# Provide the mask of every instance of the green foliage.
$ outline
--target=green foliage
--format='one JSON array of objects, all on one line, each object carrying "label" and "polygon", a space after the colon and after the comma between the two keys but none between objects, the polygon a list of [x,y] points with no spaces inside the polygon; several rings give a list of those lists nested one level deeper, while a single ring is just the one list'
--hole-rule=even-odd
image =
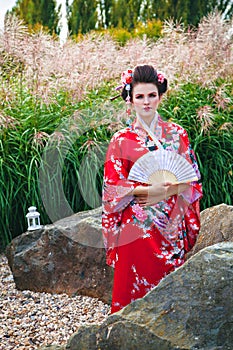
[{"label": "green foliage", "polygon": [[143,23],[139,22],[134,31],[133,35],[134,37],[138,37],[142,39],[145,36],[149,39],[155,40],[159,38],[161,36],[163,24],[162,23],[160,20],[153,19],[147,21],[146,24],[141,24]]},{"label": "green foliage", "polygon": [[[168,76],[171,89],[165,96],[160,108],[161,115],[184,126],[187,130],[198,160],[204,188],[204,197],[201,203],[202,209],[223,202],[232,205],[232,87],[230,59],[231,42],[224,36],[230,26],[223,23],[219,15],[205,22],[194,35],[187,37],[185,31],[179,31],[171,26],[159,42],[159,48],[150,42],[133,39],[133,45],[126,49],[117,45],[107,36],[102,35],[96,36],[87,34],[80,43],[70,42],[62,47],[51,37],[42,33],[35,36],[13,22],[9,22],[2,40],[6,44],[0,54],[0,87],[0,184],[0,241],[5,246],[12,238],[26,230],[27,226],[25,215],[29,206],[35,205],[41,214],[41,223],[45,224],[78,211],[95,207],[100,204],[104,155],[111,135],[123,126],[123,122],[118,122],[125,108],[124,102],[118,99],[108,103],[110,96],[115,96],[114,87],[119,84],[121,68],[147,59],[164,67]],[[118,39],[121,44],[125,43],[125,35],[140,35],[140,23],[131,32],[127,31]],[[159,22],[155,18],[152,22],[156,29]],[[111,80],[116,77],[119,79],[116,83]]]},{"label": "green foliage", "polygon": [[54,33],[59,35],[60,32],[59,23],[61,9],[61,5],[57,6],[57,0],[16,0],[16,4],[8,14],[14,13],[27,24],[32,28],[36,28],[38,25],[42,25],[44,28],[48,29],[49,33],[53,34]]},{"label": "green foliage", "polygon": [[202,18],[212,12],[216,11],[216,10],[222,13],[224,17],[229,19],[233,13],[233,4],[231,0],[222,0],[224,1],[210,0],[205,1],[199,0],[194,1],[192,0],[165,0],[160,2],[151,0],[147,0],[144,7],[143,14],[147,19],[157,18],[163,21],[171,18],[175,21],[181,22],[187,25],[192,25],[197,26]]},{"label": "green foliage", "polygon": [[[16,100],[2,112],[0,151],[0,173],[1,189],[0,193],[1,213],[1,239],[4,246],[15,236],[26,230],[26,218],[27,208],[31,205],[36,205],[41,214],[41,223],[47,223],[57,220],[72,213],[96,207],[101,204],[101,194],[104,157],[109,140],[113,133],[123,125],[118,122],[116,115],[124,106],[120,101],[116,100],[110,105],[106,102],[114,84],[106,84],[101,88],[91,91],[86,98],[78,103],[73,103],[65,93],[57,93],[54,102],[47,105],[29,95],[25,92],[21,93],[22,102],[20,107]],[[233,157],[232,128],[233,127],[231,82],[222,81],[217,83],[211,88],[204,88],[191,83],[181,86],[179,90],[173,90],[164,98],[159,111],[163,118],[171,120],[183,126],[188,132],[191,142],[196,154],[202,178],[204,194],[201,204],[201,210],[220,203],[232,204],[233,175],[232,171]]]},{"label": "green foliage", "polygon": [[97,18],[97,4],[95,0],[74,0],[71,5],[67,5],[68,11],[68,26],[69,30],[73,36],[74,35],[80,33],[87,33],[87,32],[95,29],[96,28]]},{"label": "green foliage", "polygon": [[100,18],[99,20],[98,27],[103,28],[110,28],[112,24],[112,16],[113,12],[114,0],[98,0],[97,2],[97,6],[99,6],[100,13],[99,18]]},{"label": "green foliage", "polygon": [[131,39],[135,38],[144,39],[144,37],[153,41],[156,41],[162,34],[162,22],[159,20],[154,20],[148,20],[145,25],[140,22],[139,21],[135,28],[131,31],[128,30],[120,27],[118,28],[113,28],[101,31],[105,34],[109,33],[109,34],[113,39],[115,41],[121,46],[123,46]]},{"label": "green foliage", "polygon": [[[73,37],[94,30],[118,28],[120,32],[115,35],[121,44],[129,37],[128,32],[134,36],[136,31],[140,31],[140,37],[144,30],[148,38],[154,37],[154,32],[156,32],[156,38],[160,32],[160,28],[159,21],[164,21],[171,18],[176,22],[181,22],[186,25],[192,25],[197,26],[202,18],[212,12],[217,11],[221,12],[225,18],[230,19],[233,13],[233,2],[230,0],[211,0],[205,1],[199,0],[195,1],[191,0],[163,0],[159,1],[149,0],[86,0],[75,0],[71,2],[66,0],[66,11],[69,31]],[[9,13],[14,13],[22,19],[33,29],[41,25],[51,33],[60,34],[59,21],[61,14],[61,4],[56,8],[57,0],[17,0],[16,4]]]},{"label": "green foliage", "polygon": [[216,82],[216,84],[212,89],[208,88],[202,88],[198,85],[192,84],[185,84],[177,91],[171,92],[168,97],[164,101],[160,110],[162,116],[183,126],[187,130],[193,148],[196,154],[202,179],[204,196],[201,202],[201,210],[217,204],[224,203],[231,205],[233,196],[233,174],[232,170],[233,162],[233,144],[232,139],[233,125],[232,102],[232,81],[226,82]]},{"label": "green foliage", "polygon": [[142,2],[142,0],[129,0],[126,2],[123,0],[117,0],[119,1],[115,1],[115,3],[113,7],[112,20],[111,22],[113,27],[121,27],[127,29],[128,31],[132,31],[134,29],[138,22],[140,17],[140,13]]},{"label": "green foliage", "polygon": [[[41,201],[38,189],[38,171],[41,159],[41,152],[46,142],[47,137],[59,124],[61,117],[67,113],[66,110],[61,113],[61,107],[62,99],[58,94],[56,103],[42,106],[38,104],[38,101],[27,93],[20,92],[18,98],[1,113],[0,146],[0,152],[1,166],[0,170],[1,188],[0,194],[1,212],[1,224],[2,240],[5,245],[12,236],[19,234],[25,227],[24,219],[27,208],[30,203],[41,206]],[[42,213],[42,219],[46,217]]]},{"label": "green foliage", "polygon": [[[107,142],[114,129],[104,127],[112,122],[102,119],[113,115],[111,109],[103,107],[101,96],[109,96],[109,83],[103,89],[95,90],[84,100],[78,103],[73,103],[66,93],[55,91],[54,102],[47,105],[41,100],[30,95],[26,90],[20,91],[15,88],[15,99],[0,112],[1,127],[0,132],[0,180],[1,184],[0,199],[1,210],[0,215],[1,245],[5,246],[12,238],[28,229],[25,216],[29,206],[35,205],[41,213],[41,223],[47,223],[57,220],[78,211],[91,208],[100,204],[102,174],[97,174],[98,181],[97,185],[95,174],[100,172],[99,158],[105,155]],[[91,185],[94,190],[91,199],[87,199]],[[95,147],[96,151],[92,152]]]},{"label": "green foliage", "polygon": [[132,38],[132,33],[130,33],[127,29],[121,28],[113,28],[107,31],[109,32],[111,37],[118,43],[123,46],[128,42],[128,40]]},{"label": "green foliage", "polygon": [[54,0],[42,0],[41,3],[41,22],[44,27],[48,27],[50,33],[54,33],[53,32],[59,35],[60,31],[59,24],[60,15],[61,7],[61,3],[59,6],[57,11],[56,8],[56,1]]},{"label": "green foliage", "polygon": [[206,7],[206,10],[209,12],[215,10],[220,11],[224,16],[224,18],[228,19],[232,18],[233,12],[233,2],[230,0],[208,0],[204,2]]}]

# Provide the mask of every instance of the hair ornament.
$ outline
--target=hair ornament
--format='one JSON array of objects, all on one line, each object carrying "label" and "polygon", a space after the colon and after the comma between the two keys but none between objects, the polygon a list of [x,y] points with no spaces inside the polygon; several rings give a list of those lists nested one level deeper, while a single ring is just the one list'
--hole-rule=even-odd
[{"label": "hair ornament", "polygon": [[129,92],[131,88],[130,84],[132,83],[133,77],[133,71],[130,69],[129,69],[125,71],[121,74],[122,88],[126,87],[125,88],[125,89],[127,92],[126,103],[127,107],[126,112],[128,116],[129,117],[131,113],[131,107],[130,109],[131,104],[131,100],[130,97]]},{"label": "hair ornament", "polygon": [[162,84],[164,81],[165,77],[163,73],[158,71],[157,74],[157,76],[158,82]]},{"label": "hair ornament", "polygon": [[130,85],[132,83],[133,77],[133,71],[130,69],[127,70],[123,72],[122,71],[121,78],[121,79],[123,87],[126,85]]},{"label": "hair ornament", "polygon": [[[127,71],[122,72],[121,76],[121,80],[122,84],[116,87],[115,90],[117,91],[122,90],[125,86],[125,88],[128,92],[128,95],[126,99],[126,103],[130,104],[130,99],[129,92],[131,87],[130,86],[131,82],[132,84],[133,76],[133,71],[131,69],[125,70]],[[115,96],[110,99],[112,101],[121,96],[120,94],[116,96]]]}]

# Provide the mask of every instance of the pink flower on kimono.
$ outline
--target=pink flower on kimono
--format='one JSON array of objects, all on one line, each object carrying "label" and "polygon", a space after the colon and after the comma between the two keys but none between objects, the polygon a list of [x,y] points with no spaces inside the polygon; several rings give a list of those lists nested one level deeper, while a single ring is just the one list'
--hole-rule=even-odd
[{"label": "pink flower on kimono", "polygon": [[143,209],[139,204],[134,204],[132,207],[132,209],[135,214],[136,219],[137,219],[142,222],[146,220],[147,219],[147,215]]}]

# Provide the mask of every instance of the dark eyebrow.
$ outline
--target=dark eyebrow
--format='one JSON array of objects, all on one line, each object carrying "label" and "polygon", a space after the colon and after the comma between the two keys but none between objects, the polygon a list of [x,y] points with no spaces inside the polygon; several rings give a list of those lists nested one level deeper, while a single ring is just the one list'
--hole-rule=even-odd
[{"label": "dark eyebrow", "polygon": [[[148,93],[148,95],[153,94],[158,94],[158,92],[156,91],[152,91]],[[143,91],[142,93],[138,92],[140,93],[136,93],[135,95],[144,95]]]}]

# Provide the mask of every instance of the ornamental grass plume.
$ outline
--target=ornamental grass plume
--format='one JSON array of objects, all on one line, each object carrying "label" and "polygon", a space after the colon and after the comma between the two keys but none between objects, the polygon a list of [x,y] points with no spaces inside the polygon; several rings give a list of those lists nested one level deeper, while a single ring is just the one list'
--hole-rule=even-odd
[{"label": "ornamental grass plume", "polygon": [[41,131],[36,132],[35,130],[35,132],[32,139],[32,144],[37,147],[42,147],[43,149],[47,143],[48,137],[49,139],[49,134],[45,132]]},{"label": "ornamental grass plume", "polygon": [[225,84],[217,88],[217,90],[214,96],[214,101],[219,111],[221,110],[225,110],[231,103],[231,99],[230,98],[226,96],[225,89]]},{"label": "ornamental grass plume", "polygon": [[[133,67],[138,64],[149,63],[164,71],[170,82],[171,87],[183,82],[191,82],[198,83],[204,86],[210,86],[217,78],[227,78],[232,76],[232,35],[230,31],[233,21],[224,21],[219,13],[214,13],[203,19],[196,30],[186,29],[182,24],[171,21],[165,22],[163,28],[163,36],[154,43],[145,37],[141,39],[137,38],[130,40],[122,47],[107,34],[100,34],[92,32],[85,35],[77,42],[70,39],[64,44],[60,44],[59,40],[41,31],[30,33],[23,22],[12,16],[7,18],[4,32],[0,34],[0,50],[1,62],[11,59],[17,65],[21,65],[22,83],[32,94],[41,98],[48,103],[59,90],[67,91],[76,100],[81,100],[89,90],[96,88],[106,81],[119,78],[120,74],[127,67]],[[11,91],[13,82],[7,87]],[[6,91],[1,90],[1,94],[6,95]],[[9,93],[10,99],[15,96]]]},{"label": "ornamental grass plume", "polygon": [[16,126],[20,124],[19,123],[14,117],[7,115],[2,114],[4,113],[0,113],[0,130],[3,129],[7,130],[8,129],[16,129]]},{"label": "ornamental grass plume", "polygon": [[199,108],[197,112],[197,118],[199,121],[199,122],[201,129],[200,128],[201,133],[205,133],[213,126],[214,120],[214,113],[213,115],[211,106],[206,105],[204,106]]},{"label": "ornamental grass plume", "polygon": [[231,122],[226,122],[224,123],[220,126],[218,130],[220,131],[224,131],[231,132],[232,134],[233,130],[233,123]]}]

